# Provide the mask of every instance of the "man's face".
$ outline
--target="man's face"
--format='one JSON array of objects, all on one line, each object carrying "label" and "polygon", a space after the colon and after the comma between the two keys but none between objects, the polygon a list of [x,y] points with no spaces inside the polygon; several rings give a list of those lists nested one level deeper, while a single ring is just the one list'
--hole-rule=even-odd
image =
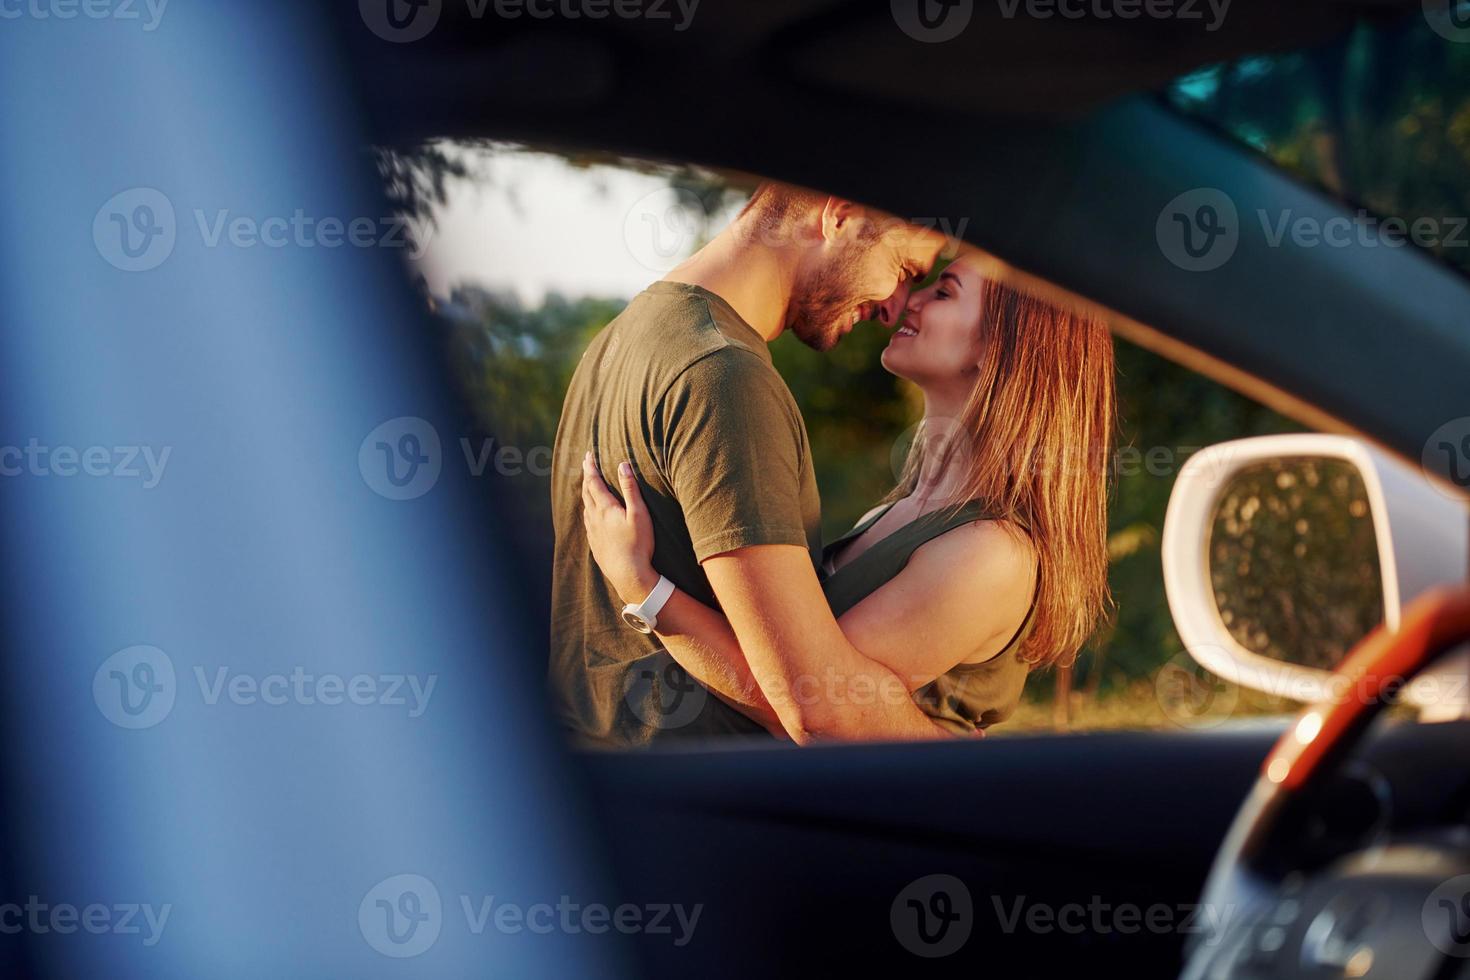
[{"label": "man's face", "polygon": [[847,211],[824,218],[823,237],[804,265],[792,303],[792,314],[788,326],[802,342],[819,351],[831,350],[858,322],[879,318],[887,327],[895,325],[905,306],[910,288],[927,275],[945,241],[942,235],[876,212],[864,212],[851,205],[841,204]]}]

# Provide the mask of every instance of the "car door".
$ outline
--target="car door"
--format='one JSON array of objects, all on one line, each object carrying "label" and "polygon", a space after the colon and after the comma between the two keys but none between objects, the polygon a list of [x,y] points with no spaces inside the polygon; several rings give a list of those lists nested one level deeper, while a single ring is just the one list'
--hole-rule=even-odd
[{"label": "car door", "polygon": [[987,738],[979,743],[674,751],[584,756],[581,760],[618,881],[633,900],[704,904],[698,927],[684,945],[674,936],[641,935],[639,949],[660,976],[691,971],[714,976],[801,976],[885,972],[922,975],[1099,976],[1173,977],[1182,966],[1184,942],[1212,915],[1229,914],[1195,904],[1218,844],[1278,734],[1278,724],[1259,723],[1209,732],[1112,732]]}]

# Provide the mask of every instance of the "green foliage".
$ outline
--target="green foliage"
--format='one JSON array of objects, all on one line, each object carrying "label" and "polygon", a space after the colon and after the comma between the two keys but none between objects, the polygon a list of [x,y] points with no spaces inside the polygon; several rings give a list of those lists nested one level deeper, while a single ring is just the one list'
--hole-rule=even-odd
[{"label": "green foliage", "polygon": [[1470,272],[1470,248],[1452,226],[1470,214],[1470,45],[1450,43],[1431,30],[1418,12],[1392,24],[1362,25],[1343,38],[1310,50],[1268,57],[1252,57],[1204,69],[1180,80],[1165,93],[1171,103],[1261,151],[1276,165],[1379,217],[1433,221],[1434,233],[1410,239],[1463,271]]},{"label": "green foliage", "polygon": [[1302,430],[1300,426],[1272,411],[1197,374],[1127,342],[1116,341],[1119,437],[1114,470],[1114,492],[1109,508],[1111,569],[1110,582],[1117,607],[1112,623],[1099,632],[1078,665],[1079,678],[1087,688],[1107,690],[1149,675],[1182,648],[1165,603],[1159,548],[1164,512],[1179,468],[1197,450],[1222,441],[1256,435]]},{"label": "green foliage", "polygon": [[624,301],[592,298],[569,299],[552,293],[538,309],[525,309],[515,296],[462,286],[447,302],[433,301],[434,310],[445,327],[449,354],[466,400],[481,431],[471,441],[477,453],[488,444],[492,454],[508,446],[522,462],[502,473],[492,467],[487,477],[496,481],[500,496],[514,511],[514,535],[529,573],[549,582],[553,538],[549,494],[549,463],[564,395],[580,357],[593,336],[624,308]]},{"label": "green foliage", "polygon": [[438,310],[448,322],[456,367],[468,398],[484,428],[504,442],[527,447],[550,444],[559,417],[562,397],[578,362],[590,339],[622,309],[625,302],[585,297],[573,300],[551,293],[539,309],[526,310],[514,296],[475,288],[460,288]]},{"label": "green foliage", "polygon": [[860,325],[833,350],[820,355],[787,334],[772,344],[773,360],[797,399],[807,425],[823,502],[823,536],[827,541],[842,535],[855,524],[858,518],[894,487],[903,458],[894,454],[904,431],[916,422],[923,408],[915,389],[884,370],[878,359],[889,338],[889,331],[875,325]]}]

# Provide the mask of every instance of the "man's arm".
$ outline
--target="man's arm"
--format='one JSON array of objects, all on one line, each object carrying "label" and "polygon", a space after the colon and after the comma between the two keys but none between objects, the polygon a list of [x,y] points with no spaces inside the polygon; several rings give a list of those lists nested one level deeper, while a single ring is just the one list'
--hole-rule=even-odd
[{"label": "man's arm", "polygon": [[672,657],[692,676],[732,707],[761,724],[774,734],[787,735],[783,723],[758,684],[747,662],[737,639],[726,617],[677,588],[658,616],[657,634]]},{"label": "man's arm", "polygon": [[861,653],[850,643],[830,611],[806,550],[790,545],[758,545],[709,558],[702,564],[753,674],[786,731],[799,744],[826,739],[927,739],[950,734],[930,720],[912,699],[908,683],[894,671]]}]

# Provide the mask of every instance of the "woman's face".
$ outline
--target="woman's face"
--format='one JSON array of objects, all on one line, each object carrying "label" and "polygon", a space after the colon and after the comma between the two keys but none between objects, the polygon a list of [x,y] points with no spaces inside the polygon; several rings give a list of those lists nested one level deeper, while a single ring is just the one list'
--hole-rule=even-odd
[{"label": "woman's face", "polygon": [[933,284],[910,295],[902,323],[882,355],[881,362],[887,371],[921,385],[947,385],[965,381],[977,368],[983,345],[980,328],[982,277],[961,258],[950,264]]}]

